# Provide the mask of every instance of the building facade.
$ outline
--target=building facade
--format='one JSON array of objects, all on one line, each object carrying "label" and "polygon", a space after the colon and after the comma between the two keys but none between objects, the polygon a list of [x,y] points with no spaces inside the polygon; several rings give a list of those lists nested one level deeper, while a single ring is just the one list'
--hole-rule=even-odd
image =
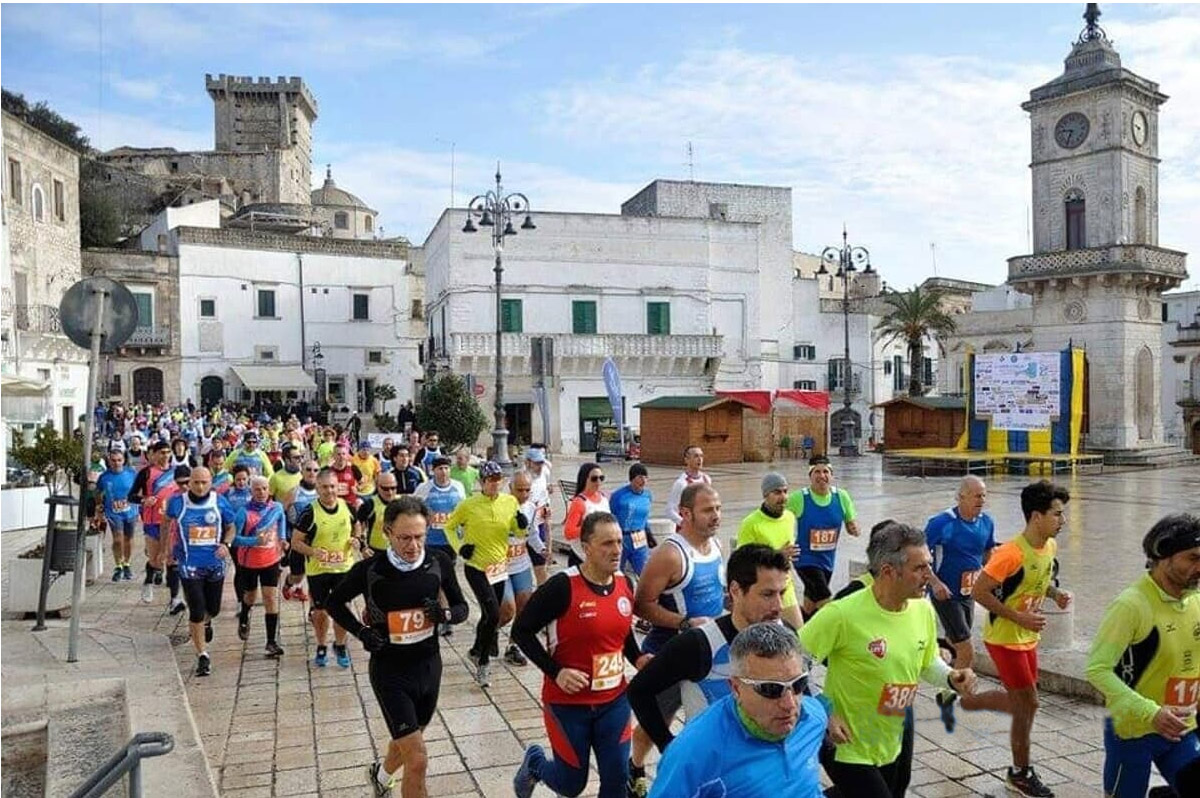
[{"label": "building facade", "polygon": [[1166,441],[1200,453],[1200,291],[1171,292],[1163,296],[1162,359],[1163,378],[1161,410]]}]

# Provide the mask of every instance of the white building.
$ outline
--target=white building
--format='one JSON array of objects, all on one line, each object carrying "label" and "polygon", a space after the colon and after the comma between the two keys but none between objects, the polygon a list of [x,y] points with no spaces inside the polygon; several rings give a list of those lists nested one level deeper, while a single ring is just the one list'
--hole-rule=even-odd
[{"label": "white building", "polygon": [[1200,291],[1188,291],[1163,294],[1162,359],[1163,384],[1161,409],[1165,440],[1200,453]]}]

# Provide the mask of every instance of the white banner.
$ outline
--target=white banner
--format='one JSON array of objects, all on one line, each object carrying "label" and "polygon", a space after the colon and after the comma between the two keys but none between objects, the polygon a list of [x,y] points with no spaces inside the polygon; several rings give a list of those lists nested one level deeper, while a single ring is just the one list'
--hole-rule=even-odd
[{"label": "white banner", "polygon": [[1048,429],[1054,419],[1058,418],[1060,409],[1061,369],[1061,354],[1057,352],[1030,352],[1021,353],[984,354],[976,356],[974,372],[974,395],[976,416],[991,418],[993,428],[997,429],[1030,431]]}]

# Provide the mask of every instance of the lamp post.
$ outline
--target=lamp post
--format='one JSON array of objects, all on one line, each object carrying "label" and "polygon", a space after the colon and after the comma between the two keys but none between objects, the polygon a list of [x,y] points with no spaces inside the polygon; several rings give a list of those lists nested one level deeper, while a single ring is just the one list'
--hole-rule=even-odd
[{"label": "lamp post", "polygon": [[317,399],[318,409],[322,410],[326,399],[326,374],[323,365],[324,356],[322,352],[320,341],[315,341],[312,346],[311,353],[311,359],[313,366],[313,375],[317,390]]},{"label": "lamp post", "polygon": [[476,233],[479,227],[490,227],[494,257],[495,295],[495,387],[493,445],[493,457],[506,473],[511,473],[512,465],[508,455],[508,434],[505,423],[505,415],[502,352],[502,259],[505,237],[518,235],[512,221],[513,217],[524,214],[521,230],[537,229],[529,212],[529,201],[524,194],[516,192],[505,194],[498,164],[495,176],[495,189],[474,197],[468,204],[468,214],[462,233]]},{"label": "lamp post", "polygon": [[850,276],[861,269],[864,274],[874,274],[868,250],[862,247],[851,247],[848,243],[845,226],[843,232],[843,242],[841,247],[827,246],[820,255],[822,260],[818,275],[830,274],[830,267],[837,266],[836,276],[843,280],[843,299],[842,306],[844,333],[843,388],[843,415],[842,422],[843,434],[839,454],[845,456],[857,456],[859,452],[853,412],[851,407],[852,375],[850,351],[849,308],[849,292]]}]

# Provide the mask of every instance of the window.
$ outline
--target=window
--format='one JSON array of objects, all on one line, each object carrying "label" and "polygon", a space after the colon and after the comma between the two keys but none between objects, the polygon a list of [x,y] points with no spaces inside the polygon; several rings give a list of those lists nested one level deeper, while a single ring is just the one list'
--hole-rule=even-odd
[{"label": "window", "polygon": [[109,395],[112,396],[121,396],[122,390],[121,374],[114,374],[111,381]]},{"label": "window", "polygon": [[364,215],[364,227],[365,231],[369,232],[373,232],[374,228],[374,224],[373,217],[369,215]]},{"label": "window", "polygon": [[133,292],[137,307],[138,316],[137,325],[138,328],[150,328],[154,326],[153,299],[153,294],[146,292]]},{"label": "window", "polygon": [[670,302],[647,302],[647,334],[654,335],[670,335]]},{"label": "window", "polygon": [[354,293],[352,296],[353,307],[352,308],[352,320],[359,321],[370,321],[369,305],[370,295],[366,293]]},{"label": "window", "polygon": [[40,185],[34,184],[31,191],[32,211],[34,220],[39,222],[44,221],[45,213],[44,204],[44,195]]},{"label": "window", "polygon": [[793,389],[800,390],[813,391],[817,390],[817,383],[813,380],[795,380],[793,383]]},{"label": "window", "polygon": [[903,357],[900,355],[893,355],[893,362],[892,372],[893,380],[893,390],[898,391],[902,391],[906,389],[905,378],[903,372]]},{"label": "window", "polygon": [[270,319],[277,318],[276,314],[275,291],[272,289],[257,289],[257,317]]},{"label": "window", "polygon": [[523,332],[523,303],[521,299],[502,299],[501,304],[501,328],[502,332],[518,333]]},{"label": "window", "polygon": [[931,357],[923,357],[922,369],[923,385],[928,386],[933,385],[933,362]]},{"label": "window", "polygon": [[892,362],[889,360],[883,360],[883,374],[886,376],[892,374]]},{"label": "window", "polygon": [[411,302],[411,310],[410,308],[411,315],[414,320],[420,320],[424,318],[424,309],[423,300],[419,299],[413,299]]},{"label": "window", "polygon": [[727,221],[728,215],[728,207],[726,203],[709,203],[709,218],[713,220]]},{"label": "window", "polygon": [[335,229],[344,230],[349,228],[348,215],[346,212],[336,212],[334,215],[334,225]]},{"label": "window", "polygon": [[379,365],[383,364],[383,350],[368,350],[366,354],[366,360],[369,365]]},{"label": "window", "polygon": [[345,381],[343,377],[338,377],[334,378],[329,378],[327,384],[327,395],[328,401],[332,404],[340,404],[345,402]]},{"label": "window", "polygon": [[54,216],[58,221],[65,221],[65,188],[62,181],[55,179],[53,181],[53,202],[54,206],[53,210]]},{"label": "window", "polygon": [[274,362],[277,358],[277,347],[256,347],[255,351],[257,360],[267,362]]},{"label": "window", "polygon": [[211,298],[205,299],[199,299],[199,314],[201,319],[216,319],[216,300]]},{"label": "window", "polygon": [[829,390],[841,390],[844,386],[844,359],[840,358],[831,358],[827,364],[827,384]]},{"label": "window", "polygon": [[577,334],[597,334],[597,301],[572,301],[572,333]]},{"label": "window", "polygon": [[816,359],[816,349],[815,345],[807,344],[796,344],[793,349],[793,356],[795,360],[806,360],[811,361]]},{"label": "window", "polygon": [[8,162],[9,194],[10,198],[17,204],[22,204],[23,190],[21,164],[19,161],[10,158]]},{"label": "window", "polygon": [[1066,244],[1065,249],[1069,250],[1086,248],[1085,200],[1082,192],[1077,189],[1073,189],[1067,193],[1065,200],[1066,232]]}]

